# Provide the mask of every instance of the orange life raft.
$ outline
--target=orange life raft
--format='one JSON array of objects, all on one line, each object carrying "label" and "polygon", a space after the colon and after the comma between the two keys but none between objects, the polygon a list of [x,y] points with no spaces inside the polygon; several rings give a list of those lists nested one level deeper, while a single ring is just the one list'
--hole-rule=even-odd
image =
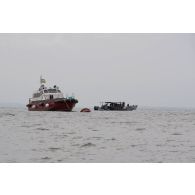
[{"label": "orange life raft", "polygon": [[92,111],[88,108],[84,108],[79,112],[90,112]]}]

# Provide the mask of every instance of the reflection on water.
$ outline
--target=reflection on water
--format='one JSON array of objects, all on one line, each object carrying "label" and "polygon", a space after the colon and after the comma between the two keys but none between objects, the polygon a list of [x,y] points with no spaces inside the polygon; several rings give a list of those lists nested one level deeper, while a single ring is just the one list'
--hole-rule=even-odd
[{"label": "reflection on water", "polygon": [[195,162],[195,110],[159,109],[141,109],[135,112],[97,112],[86,113],[74,112],[70,113],[56,112],[29,112],[23,109],[18,109],[0,108],[0,162],[59,162],[57,163],[66,162]]}]

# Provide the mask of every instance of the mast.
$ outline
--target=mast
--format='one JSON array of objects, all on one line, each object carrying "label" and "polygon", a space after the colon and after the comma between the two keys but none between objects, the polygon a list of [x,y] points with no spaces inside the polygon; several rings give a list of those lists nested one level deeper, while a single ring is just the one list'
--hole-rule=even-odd
[{"label": "mast", "polygon": [[42,74],[40,77],[40,86],[39,91],[43,90],[44,88],[45,90],[45,85],[44,85],[46,82],[46,80],[42,78]]}]

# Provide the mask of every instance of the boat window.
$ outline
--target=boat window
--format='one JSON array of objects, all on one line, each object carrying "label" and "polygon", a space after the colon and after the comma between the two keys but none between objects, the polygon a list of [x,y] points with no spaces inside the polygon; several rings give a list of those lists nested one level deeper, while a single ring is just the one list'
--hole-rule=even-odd
[{"label": "boat window", "polygon": [[57,93],[57,90],[55,89],[49,89],[48,92],[51,93]]},{"label": "boat window", "polygon": [[34,95],[33,93],[33,98],[35,98],[40,97],[40,93],[35,93]]},{"label": "boat window", "polygon": [[59,93],[61,93],[61,91],[59,90],[56,91]]}]

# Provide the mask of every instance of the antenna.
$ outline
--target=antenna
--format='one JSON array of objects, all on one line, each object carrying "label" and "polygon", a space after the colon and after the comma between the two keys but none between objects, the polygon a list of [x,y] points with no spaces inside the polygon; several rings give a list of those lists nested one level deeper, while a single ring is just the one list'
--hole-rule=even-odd
[{"label": "antenna", "polygon": [[40,84],[42,84],[42,74],[40,77]]}]

